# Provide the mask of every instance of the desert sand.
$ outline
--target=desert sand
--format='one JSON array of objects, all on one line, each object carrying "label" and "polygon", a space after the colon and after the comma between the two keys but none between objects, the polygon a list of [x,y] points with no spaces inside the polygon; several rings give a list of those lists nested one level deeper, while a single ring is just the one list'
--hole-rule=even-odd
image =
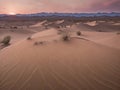
[{"label": "desert sand", "polygon": [[[0,90],[119,90],[120,88],[120,35],[118,34],[119,28],[115,26],[111,24],[114,29],[109,30],[108,23],[106,24],[103,22],[97,22],[93,21],[92,24],[90,22],[84,23],[79,23],[71,25],[69,27],[57,28],[56,29],[56,25],[60,25],[66,21],[62,20],[53,22],[54,23],[51,28],[49,24],[46,20],[31,25],[27,28],[23,28],[22,33],[16,31],[12,33],[13,32],[5,32],[5,34],[1,33],[1,35],[9,34],[13,37],[11,45],[0,50]],[[59,33],[60,30],[62,30],[70,33],[70,41],[62,41],[62,34]],[[78,30],[83,34],[79,36],[75,34]],[[101,23],[108,26],[102,28]],[[27,40],[27,36],[31,36],[31,40]],[[42,24],[47,23],[45,26]],[[103,31],[99,31],[100,28]],[[0,32],[4,32],[1,29]],[[48,25],[46,30],[46,25]],[[53,26],[55,25],[55,29]]]}]

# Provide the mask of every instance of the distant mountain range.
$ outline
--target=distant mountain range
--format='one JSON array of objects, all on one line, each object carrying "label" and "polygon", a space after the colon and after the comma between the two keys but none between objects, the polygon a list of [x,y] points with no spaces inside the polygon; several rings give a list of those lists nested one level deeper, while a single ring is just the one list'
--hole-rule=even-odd
[{"label": "distant mountain range", "polygon": [[[36,16],[40,17],[45,16],[43,17],[48,16],[64,16],[77,17],[93,17],[98,16],[96,17],[103,16],[108,16],[112,17],[116,16],[120,16],[120,13],[113,12],[111,13],[46,13],[42,12],[44,13],[40,13],[28,14],[17,14],[13,16],[26,17],[36,17]],[[11,16],[13,15],[1,14],[0,13],[0,17]]]}]

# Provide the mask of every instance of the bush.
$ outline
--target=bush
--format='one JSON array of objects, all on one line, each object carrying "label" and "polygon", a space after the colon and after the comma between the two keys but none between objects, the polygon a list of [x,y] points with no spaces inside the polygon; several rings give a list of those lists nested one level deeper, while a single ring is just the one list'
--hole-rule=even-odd
[{"label": "bush", "polygon": [[102,30],[98,30],[98,32],[102,32]]},{"label": "bush", "polygon": [[35,41],[34,45],[38,45],[40,43],[36,42]]},{"label": "bush", "polygon": [[42,41],[40,41],[39,44],[43,45],[45,43]]},{"label": "bush", "polygon": [[70,40],[70,36],[66,34],[67,35],[63,35],[62,39],[64,40],[62,41],[69,41]]},{"label": "bush", "polygon": [[78,31],[75,33],[79,36],[82,34],[80,33],[82,32]]},{"label": "bush", "polygon": [[117,35],[120,35],[120,32],[117,32]]},{"label": "bush", "polygon": [[30,37],[28,37],[27,40],[32,40],[32,38]]},{"label": "bush", "polygon": [[3,40],[0,42],[3,43],[5,45],[9,45],[11,38],[11,36],[5,36]]},{"label": "bush", "polygon": [[43,45],[44,43],[44,41],[37,42],[37,41],[33,44],[36,45]]}]

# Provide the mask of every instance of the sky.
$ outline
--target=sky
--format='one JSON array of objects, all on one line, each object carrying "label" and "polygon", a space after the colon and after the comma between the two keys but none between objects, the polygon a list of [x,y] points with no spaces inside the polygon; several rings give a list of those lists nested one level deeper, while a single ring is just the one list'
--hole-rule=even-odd
[{"label": "sky", "polygon": [[49,12],[60,12],[77,13],[94,12],[120,12],[120,0],[0,0],[0,14],[23,14],[32,13]]}]

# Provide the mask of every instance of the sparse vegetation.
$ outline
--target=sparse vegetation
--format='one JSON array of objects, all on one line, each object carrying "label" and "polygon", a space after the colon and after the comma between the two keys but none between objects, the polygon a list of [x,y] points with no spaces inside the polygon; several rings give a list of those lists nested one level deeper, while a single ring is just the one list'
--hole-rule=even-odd
[{"label": "sparse vegetation", "polygon": [[120,32],[115,33],[118,35],[120,35]]},{"label": "sparse vegetation", "polygon": [[62,38],[64,42],[65,41],[70,41],[70,35],[66,34],[64,34]]},{"label": "sparse vegetation", "polygon": [[28,37],[27,40],[32,40],[32,38],[30,37]]},{"label": "sparse vegetation", "polygon": [[82,34],[80,33],[82,32],[78,31],[75,33],[79,36]]},{"label": "sparse vegetation", "polygon": [[35,41],[34,45],[38,45],[40,43],[36,42]]},{"label": "sparse vegetation", "polygon": [[102,30],[98,30],[98,32],[102,32]]},{"label": "sparse vegetation", "polygon": [[33,44],[36,45],[43,45],[45,43],[43,41],[37,42],[37,41]]},{"label": "sparse vegetation", "polygon": [[2,43],[5,45],[9,45],[10,44],[11,36],[5,36],[1,42]]},{"label": "sparse vegetation", "polygon": [[70,35],[71,34],[70,31],[65,29],[66,30],[58,30],[59,33],[57,34],[59,34],[63,37],[61,37],[63,41],[70,41],[71,38]]},{"label": "sparse vegetation", "polygon": [[44,44],[44,42],[42,41],[40,41],[39,44]]}]

